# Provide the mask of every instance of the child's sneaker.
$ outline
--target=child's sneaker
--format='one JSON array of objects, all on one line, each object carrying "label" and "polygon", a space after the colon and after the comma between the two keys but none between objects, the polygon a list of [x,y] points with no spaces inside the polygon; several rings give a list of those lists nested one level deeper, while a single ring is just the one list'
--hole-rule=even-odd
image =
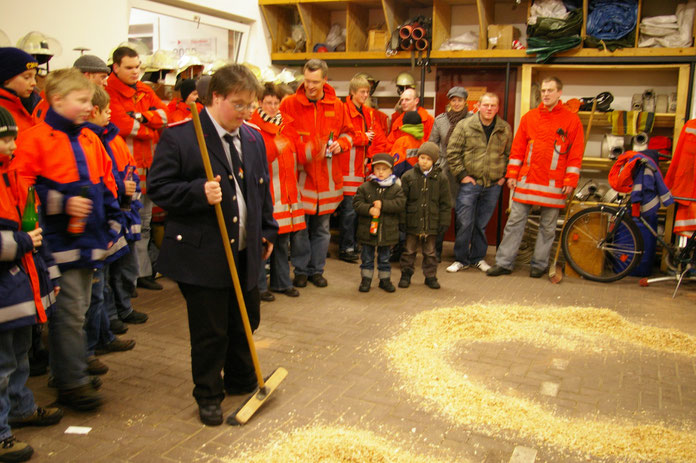
[{"label": "child's sneaker", "polygon": [[426,277],[425,280],[425,285],[432,289],[440,289],[440,285],[436,277]]},{"label": "child's sneaker", "polygon": [[360,284],[359,289],[360,292],[369,292],[371,284],[371,279],[369,278],[363,277]]},{"label": "child's sneaker", "polygon": [[383,278],[385,279],[380,279],[379,286],[379,287],[387,292],[392,293],[390,292],[395,292],[395,288],[389,278]]},{"label": "child's sneaker", "polygon": [[446,271],[450,273],[455,273],[461,270],[467,269],[469,266],[462,263],[458,261],[456,261],[446,268]]},{"label": "child's sneaker", "polygon": [[473,267],[477,268],[483,272],[488,272],[486,271],[492,267],[486,262],[486,261],[482,259],[473,265]]},{"label": "child's sneaker", "polygon": [[29,460],[33,453],[33,448],[24,442],[18,441],[13,435],[0,442],[0,461],[7,462],[21,462]]}]

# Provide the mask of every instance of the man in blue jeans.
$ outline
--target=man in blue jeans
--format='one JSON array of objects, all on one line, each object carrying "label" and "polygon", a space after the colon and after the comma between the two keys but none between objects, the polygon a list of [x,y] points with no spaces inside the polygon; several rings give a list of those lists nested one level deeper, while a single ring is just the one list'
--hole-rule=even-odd
[{"label": "man in blue jeans", "polygon": [[490,267],[485,260],[488,243],[485,234],[485,229],[495,209],[502,186],[505,180],[504,176],[512,141],[512,132],[509,124],[497,116],[499,105],[499,97],[492,93],[486,93],[480,98],[478,114],[461,121],[455,127],[448,143],[447,156],[450,171],[460,184],[455,206],[458,225],[454,248],[455,260],[446,270],[452,274],[472,266],[484,272]]}]

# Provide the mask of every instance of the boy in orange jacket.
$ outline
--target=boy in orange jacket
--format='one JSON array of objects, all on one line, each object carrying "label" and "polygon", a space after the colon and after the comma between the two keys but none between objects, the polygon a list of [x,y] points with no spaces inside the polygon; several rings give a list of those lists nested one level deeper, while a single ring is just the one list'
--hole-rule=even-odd
[{"label": "boy in orange jacket", "polygon": [[99,138],[82,125],[90,114],[93,86],[78,69],[70,68],[52,72],[47,79],[45,94],[51,106],[44,120],[20,135],[15,161],[18,173],[29,184],[34,184],[42,205],[41,216],[45,225],[46,238],[62,273],[61,290],[56,301],[57,309],[49,321],[50,365],[58,391],[58,402],[79,410],[94,410],[103,403],[102,396],[97,392],[86,373],[87,366],[83,323],[90,301],[93,269],[102,267],[106,258],[116,258],[126,252],[127,244],[123,234],[119,208],[116,198],[116,184],[111,169],[111,162]]}]

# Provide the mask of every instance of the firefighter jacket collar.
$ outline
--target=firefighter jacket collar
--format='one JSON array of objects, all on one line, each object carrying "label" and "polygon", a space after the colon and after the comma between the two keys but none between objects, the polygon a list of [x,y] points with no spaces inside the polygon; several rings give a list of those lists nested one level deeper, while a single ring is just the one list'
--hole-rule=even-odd
[{"label": "firefighter jacket collar", "polygon": [[[334,104],[337,100],[335,91],[333,87],[328,84],[324,84],[323,89],[324,94],[322,99],[318,100],[317,103]],[[296,93],[298,97],[298,101],[303,105],[308,106],[313,104],[307,97],[305,91],[304,83],[301,84]]]},{"label": "firefighter jacket collar", "polygon": [[539,105],[538,108],[539,109],[546,112],[554,113],[560,111],[564,106],[560,99],[555,106],[549,111],[542,101]]},{"label": "firefighter jacket collar", "polygon": [[131,98],[136,94],[139,89],[139,85],[145,85],[139,81],[133,86],[128,85],[122,81],[117,77],[115,73],[111,73],[108,78],[107,83],[108,87],[113,89],[117,91],[126,97]]},{"label": "firefighter jacket collar", "polygon": [[76,124],[72,121],[64,117],[53,110],[51,107],[47,112],[45,122],[52,128],[63,132],[70,136],[78,136],[85,124]]},{"label": "firefighter jacket collar", "polygon": [[365,105],[362,106],[363,110],[362,114],[359,110],[358,112],[357,106],[352,100],[351,94],[346,97],[346,105],[348,109],[351,119],[353,119],[357,117],[364,117]]}]

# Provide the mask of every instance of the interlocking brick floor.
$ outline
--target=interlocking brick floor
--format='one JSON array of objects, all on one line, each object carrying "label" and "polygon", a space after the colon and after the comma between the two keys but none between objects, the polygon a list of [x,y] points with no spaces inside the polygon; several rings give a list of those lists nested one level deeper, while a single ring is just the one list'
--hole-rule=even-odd
[{"label": "interlocking brick floor", "polygon": [[[369,294],[358,293],[359,266],[329,258],[325,274],[330,284],[327,288],[306,287],[298,299],[276,294],[276,301],[262,304],[262,323],[255,337],[264,374],[281,365],[290,373],[275,394],[245,427],[206,427],[199,423],[192,391],[187,323],[183,300],[174,283],[162,278],[166,290],[157,292],[142,290],[134,305],[151,316],[145,325],[132,325],[124,337],[137,340],[135,350],[101,357],[111,370],[103,378],[106,404],[98,413],[67,412],[60,424],[47,429],[18,429],[15,434],[35,447],[35,462],[222,462],[237,455],[241,447],[261,448],[275,430],[287,431],[319,423],[356,426],[409,444],[412,452],[456,461],[504,462],[537,452],[535,461],[575,461],[560,449],[544,448],[532,440],[484,435],[454,424],[423,410],[401,388],[400,379],[392,373],[378,345],[395,334],[412,315],[435,308],[476,302],[519,303],[532,306],[587,306],[608,308],[635,322],[680,330],[696,336],[696,286],[688,285],[672,300],[672,284],[665,283],[641,289],[634,277],[608,285],[567,278],[559,285],[529,278],[527,268],[519,268],[510,276],[489,278],[474,268],[454,274],[445,273],[451,245],[438,272],[442,287],[438,292],[425,287],[418,271],[411,287],[388,295],[374,286]],[[459,350],[454,358],[462,372],[494,388],[554,406],[568,416],[629,416],[643,412],[648,419],[696,424],[696,359],[639,350],[615,356],[577,354],[520,344],[475,343]],[[51,403],[55,396],[43,377],[31,378],[29,383],[40,405]],[[223,403],[225,414],[234,411],[246,397],[227,397]],[[71,425],[92,427],[88,435],[68,435],[63,432]],[[397,264],[392,280],[399,280]]]}]

